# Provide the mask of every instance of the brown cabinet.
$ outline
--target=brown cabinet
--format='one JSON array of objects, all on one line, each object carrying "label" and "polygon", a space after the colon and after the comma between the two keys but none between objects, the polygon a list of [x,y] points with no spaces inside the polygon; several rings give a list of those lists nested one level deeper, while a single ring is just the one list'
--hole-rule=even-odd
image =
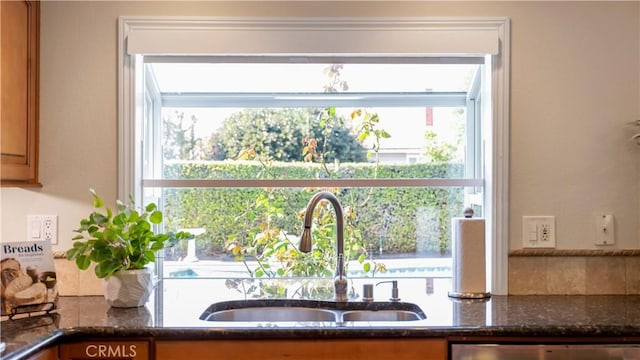
[{"label": "brown cabinet", "polygon": [[196,341],[155,341],[155,360],[177,360],[188,359],[192,360],[207,359],[235,360],[246,359],[279,360],[303,359],[308,360],[385,360],[389,359],[400,360],[447,360],[447,342],[445,338],[421,339],[310,339],[306,338],[298,340],[273,339],[267,340],[222,340]]},{"label": "brown cabinet", "polygon": [[38,1],[21,1],[0,1],[0,98],[0,138],[1,162],[0,178],[2,186],[40,186],[38,178],[38,123],[39,119],[38,106],[39,66],[39,31],[40,5]]},{"label": "brown cabinet", "polygon": [[59,355],[60,360],[88,359],[99,360],[147,360],[151,359],[150,354],[150,341],[146,340],[107,340],[95,339],[97,340],[69,343],[60,345]]},{"label": "brown cabinet", "polygon": [[57,360],[59,359],[58,354],[58,346],[54,346],[47,348],[38,352],[36,354],[29,356],[31,357],[26,358],[26,360]]}]

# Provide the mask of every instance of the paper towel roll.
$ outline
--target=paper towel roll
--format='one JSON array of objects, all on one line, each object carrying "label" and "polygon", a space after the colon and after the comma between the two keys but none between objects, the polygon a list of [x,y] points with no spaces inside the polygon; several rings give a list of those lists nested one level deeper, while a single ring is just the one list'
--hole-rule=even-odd
[{"label": "paper towel roll", "polygon": [[485,223],[484,219],[476,218],[452,218],[452,291],[448,294],[453,297],[470,298],[484,298],[490,296],[486,291],[485,229]]}]

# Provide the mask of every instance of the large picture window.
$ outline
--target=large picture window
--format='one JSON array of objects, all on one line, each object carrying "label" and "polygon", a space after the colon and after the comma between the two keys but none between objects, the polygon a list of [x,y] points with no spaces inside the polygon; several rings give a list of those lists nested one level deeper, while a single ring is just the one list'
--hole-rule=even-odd
[{"label": "large picture window", "polygon": [[[318,52],[296,49],[265,54],[216,49],[216,53],[156,51],[144,44],[149,35],[124,26],[121,31],[130,35],[128,48],[123,50],[124,83],[130,83],[129,108],[124,104],[123,115],[132,114],[131,134],[120,134],[128,157],[121,161],[121,187],[130,189],[141,202],[154,201],[163,206],[166,230],[186,229],[196,235],[196,239],[167,250],[159,263],[163,277],[215,278],[332,277],[335,266],[335,215],[330,206],[318,208],[313,227],[314,251],[302,254],[297,247],[302,228],[301,212],[316,191],[330,191],[337,196],[345,210],[345,252],[349,277],[448,277],[451,273],[450,219],[460,216],[466,206],[492,223],[497,222],[496,209],[502,210],[502,197],[495,192],[496,172],[495,136],[495,108],[503,99],[496,100],[495,82],[496,78],[495,47],[452,53],[413,53],[399,47],[398,52],[379,53],[377,49],[329,53],[319,43]],[[497,241],[494,226],[488,226],[488,238],[493,250]],[[492,251],[486,257],[500,256],[501,251]],[[470,40],[484,41],[482,36]]]}]

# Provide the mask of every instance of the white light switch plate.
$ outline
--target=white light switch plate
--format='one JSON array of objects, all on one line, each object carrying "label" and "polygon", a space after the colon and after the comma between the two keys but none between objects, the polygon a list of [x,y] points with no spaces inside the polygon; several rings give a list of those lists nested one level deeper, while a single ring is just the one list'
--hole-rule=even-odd
[{"label": "white light switch plate", "polygon": [[57,234],[57,215],[28,215],[27,224],[27,238],[31,241],[40,241],[45,240],[49,241],[54,245],[58,243]]},{"label": "white light switch plate", "polygon": [[522,238],[523,248],[556,248],[555,233],[555,216],[523,216],[522,221]]}]

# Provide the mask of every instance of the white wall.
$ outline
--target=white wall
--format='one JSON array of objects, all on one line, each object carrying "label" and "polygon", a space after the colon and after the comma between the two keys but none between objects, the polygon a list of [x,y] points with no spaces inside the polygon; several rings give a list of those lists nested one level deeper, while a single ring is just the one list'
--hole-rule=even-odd
[{"label": "white wall", "polygon": [[90,210],[88,188],[94,188],[112,204],[116,197],[117,19],[120,15],[233,16],[505,16],[512,18],[510,225],[511,249],[519,248],[522,215],[556,215],[557,248],[592,248],[594,214],[599,211],[613,212],[616,216],[617,248],[640,248],[640,148],[627,141],[633,131],[625,123],[640,117],[640,2],[423,2],[419,1],[329,2],[296,1],[292,2],[181,2],[120,2],[70,2],[46,1],[42,4],[41,33],[41,123],[40,163],[42,189],[1,188],[1,241],[23,240],[26,235],[26,214],[58,214],[60,245],[53,248],[65,251],[71,244],[72,231]]}]

